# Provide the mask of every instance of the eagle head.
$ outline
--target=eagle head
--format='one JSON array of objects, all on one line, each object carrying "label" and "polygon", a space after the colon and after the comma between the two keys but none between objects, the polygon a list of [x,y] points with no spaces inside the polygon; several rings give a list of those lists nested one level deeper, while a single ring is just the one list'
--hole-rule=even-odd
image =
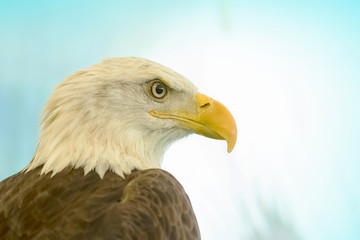
[{"label": "eagle head", "polygon": [[102,178],[106,171],[110,170],[121,176],[128,174],[134,169],[159,168],[165,151],[171,143],[192,133],[197,133],[211,138],[227,140],[228,152],[232,151],[236,141],[237,133],[235,121],[229,111],[219,102],[199,93],[194,85],[183,76],[166,67],[147,59],[131,57],[129,58],[110,58],[83,70],[77,71],[56,86],[42,113],[41,129],[38,146],[30,163],[24,170],[29,171],[41,165],[43,174],[50,172],[54,175],[66,167],[71,166],[84,169],[84,174],[94,169]]}]

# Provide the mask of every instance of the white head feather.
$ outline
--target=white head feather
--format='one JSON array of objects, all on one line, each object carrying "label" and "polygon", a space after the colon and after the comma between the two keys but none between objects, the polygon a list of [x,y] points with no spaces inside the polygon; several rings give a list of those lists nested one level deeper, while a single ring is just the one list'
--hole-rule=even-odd
[{"label": "white head feather", "polygon": [[[133,58],[115,58],[107,59],[100,63],[74,73],[57,86],[42,112],[41,131],[39,138],[39,143],[32,160],[24,170],[29,171],[43,164],[42,174],[50,172],[54,175],[68,166],[79,168],[84,168],[84,174],[94,169],[102,178],[106,171],[110,170],[121,176],[128,174],[134,169],[159,168],[166,148],[173,142],[189,134],[189,130],[177,128],[178,124],[176,120],[154,118],[148,113],[152,110],[174,110],[180,107],[191,110],[193,106],[190,101],[195,99],[197,89],[190,81],[170,69],[159,64],[145,59],[131,57]],[[172,91],[167,100],[162,102],[154,101],[146,92],[147,82],[154,79],[160,79],[166,82]]]}]

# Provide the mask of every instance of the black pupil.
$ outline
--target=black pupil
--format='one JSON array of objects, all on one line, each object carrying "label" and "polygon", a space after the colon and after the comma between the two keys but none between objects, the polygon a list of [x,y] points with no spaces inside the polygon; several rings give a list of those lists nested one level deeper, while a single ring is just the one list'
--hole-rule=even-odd
[{"label": "black pupil", "polygon": [[161,85],[157,85],[155,89],[156,93],[160,95],[164,92],[164,87]]}]

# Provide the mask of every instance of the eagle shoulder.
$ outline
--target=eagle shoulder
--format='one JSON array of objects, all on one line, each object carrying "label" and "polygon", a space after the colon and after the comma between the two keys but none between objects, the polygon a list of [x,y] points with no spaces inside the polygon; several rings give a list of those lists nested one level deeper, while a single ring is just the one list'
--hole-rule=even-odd
[{"label": "eagle shoulder", "polygon": [[40,175],[41,168],[39,167],[27,173],[22,172],[14,175],[0,183],[0,239],[153,239],[201,239],[195,215],[188,197],[180,183],[169,173],[161,169],[135,170],[123,179],[109,170],[102,179],[93,171],[84,176],[83,169],[73,169],[69,167],[52,177],[50,174]]}]

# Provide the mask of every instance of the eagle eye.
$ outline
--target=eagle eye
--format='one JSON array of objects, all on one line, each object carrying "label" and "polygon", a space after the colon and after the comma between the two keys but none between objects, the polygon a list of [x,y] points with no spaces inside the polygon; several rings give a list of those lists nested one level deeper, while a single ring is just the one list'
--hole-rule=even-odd
[{"label": "eagle eye", "polygon": [[166,84],[159,80],[153,80],[149,85],[149,86],[148,90],[151,96],[158,100],[164,99],[167,95],[168,91]]}]

